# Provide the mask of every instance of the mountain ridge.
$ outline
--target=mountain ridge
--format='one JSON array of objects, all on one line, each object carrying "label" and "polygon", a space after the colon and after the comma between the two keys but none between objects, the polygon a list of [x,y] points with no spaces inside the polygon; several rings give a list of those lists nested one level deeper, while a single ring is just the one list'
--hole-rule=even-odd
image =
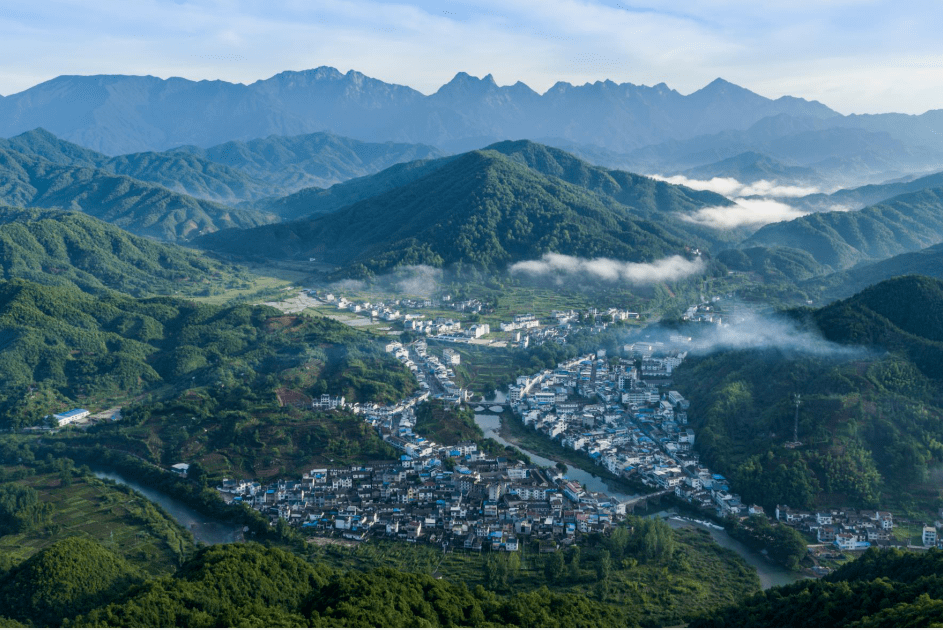
[{"label": "mountain ridge", "polygon": [[[323,67],[305,71],[285,71],[249,84],[125,75],[63,75],[0,100],[0,135],[9,136],[41,125],[66,139],[108,154],[163,150],[186,144],[205,146],[235,140],[323,131],[369,140],[421,142],[447,148],[479,138],[547,137],[557,130],[570,128],[570,139],[613,148],[631,148],[665,139],[747,126],[770,114],[787,113],[831,117],[837,114],[820,103],[798,99],[768,99],[743,88],[699,91],[685,97],[674,90],[607,81],[575,86],[561,81],[541,95],[520,82],[507,86],[461,73],[428,97],[409,87],[376,80],[353,70],[343,74],[333,68]],[[599,103],[600,94],[606,97],[597,117],[575,117],[575,104]],[[210,124],[211,114],[227,111],[226,122]],[[455,90],[460,89],[477,98],[455,101]],[[607,132],[599,124],[618,123]],[[696,117],[695,126],[680,123]],[[713,103],[714,93],[724,101]]]}]

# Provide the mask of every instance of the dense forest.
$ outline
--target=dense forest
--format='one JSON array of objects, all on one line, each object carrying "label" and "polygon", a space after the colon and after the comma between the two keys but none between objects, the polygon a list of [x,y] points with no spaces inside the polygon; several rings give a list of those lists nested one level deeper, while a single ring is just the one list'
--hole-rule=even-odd
[{"label": "dense forest", "polygon": [[271,222],[275,216],[245,208],[232,208],[172,191],[157,185],[144,182],[97,168],[59,165],[39,156],[0,148],[0,177],[4,182],[0,195],[0,202],[9,206],[54,208],[81,211],[137,234],[168,241],[186,240],[202,233],[230,227],[252,227]]},{"label": "dense forest", "polygon": [[139,237],[83,213],[52,210],[24,210],[13,208],[0,208],[0,280],[24,279],[41,284],[75,286],[86,292],[96,294],[110,289],[139,297],[155,295],[206,295],[220,288],[248,287],[251,276],[244,268],[222,263],[192,250]]},{"label": "dense forest", "polygon": [[924,553],[870,549],[859,559],[844,566],[821,580],[806,580],[761,592],[734,606],[723,608],[711,614],[694,620],[692,625],[712,627],[939,627],[943,619],[943,552],[933,549]]},{"label": "dense forest", "polygon": [[[939,320],[943,298],[943,282],[927,278],[905,277],[883,282],[854,297],[818,310],[793,311],[792,316],[810,331],[836,343],[832,351],[816,355],[772,349],[722,352],[689,360],[675,374],[678,389],[690,393],[700,452],[711,466],[725,471],[744,500],[772,509],[778,503],[807,508],[822,503],[871,507],[890,502],[902,508],[914,501],[935,505],[940,493],[926,484],[930,467],[943,459],[943,395],[940,366],[943,355]],[[782,448],[792,437],[795,414],[793,394],[801,394],[798,433],[803,446],[796,449]]]},{"label": "dense forest", "polygon": [[0,325],[3,329],[4,351],[0,357],[1,409],[7,427],[21,427],[82,401],[115,399],[166,386],[185,388],[209,384],[219,389],[247,388],[247,394],[275,397],[282,373],[294,373],[291,383],[313,386],[317,394],[328,390],[351,399],[391,401],[404,397],[415,385],[415,380],[369,335],[328,319],[286,316],[269,307],[243,305],[225,308],[168,298],[135,299],[112,293],[94,297],[69,287],[44,287],[24,280],[0,281]]},{"label": "dense forest", "polygon": [[[735,559],[704,561],[722,551],[681,537],[659,521],[639,520],[608,537],[539,559],[527,560],[540,566],[538,584],[525,577],[520,554],[495,553],[467,560],[484,568],[485,582],[474,585],[417,572],[386,567],[351,568],[343,555],[338,564],[321,550],[310,548],[310,561],[300,546],[293,553],[284,547],[254,543],[221,545],[203,548],[171,574],[147,575],[93,539],[74,537],[63,539],[0,575],[0,619],[31,625],[83,625],[115,627],[227,627],[251,622],[254,626],[375,627],[455,626],[482,625],[551,627],[616,626],[679,623],[692,616],[756,591],[756,579],[739,570]],[[723,583],[696,585],[697,580],[711,580],[707,571],[726,578]],[[404,560],[420,549],[403,548]]]},{"label": "dense forest", "polygon": [[[337,568],[319,561],[310,562],[279,548],[248,543],[204,548],[171,575],[150,579],[95,541],[71,537],[52,546],[0,576],[0,620],[27,625],[73,625],[107,627],[226,627],[249,624],[258,627],[397,627],[514,626],[545,627],[628,626],[677,623],[721,627],[767,627],[926,626],[938,624],[943,607],[942,554],[936,550],[925,553],[873,550],[821,580],[807,580],[757,593],[709,611],[691,611],[678,617],[650,616],[645,609],[629,604],[619,605],[581,594],[561,592],[547,585],[531,590],[490,589],[388,568],[360,570]],[[603,554],[595,572],[605,574],[612,556]],[[563,576],[572,571],[573,557],[558,570]],[[555,572],[553,555],[545,562],[549,573]]]},{"label": "dense forest", "polygon": [[229,230],[197,239],[199,246],[227,253],[258,255],[277,258],[312,257],[344,266],[343,273],[361,276],[390,271],[398,266],[414,264],[503,272],[509,263],[537,258],[548,252],[587,257],[604,256],[625,261],[646,261],[719,242],[733,242],[744,235],[706,231],[679,216],[708,205],[730,205],[729,201],[712,193],[698,192],[635,175],[593,167],[562,151],[527,142],[500,143],[490,148],[436,161],[396,166],[382,173],[336,186],[337,190],[301,192],[285,200],[286,211],[316,213],[306,219],[284,223],[257,230]]}]

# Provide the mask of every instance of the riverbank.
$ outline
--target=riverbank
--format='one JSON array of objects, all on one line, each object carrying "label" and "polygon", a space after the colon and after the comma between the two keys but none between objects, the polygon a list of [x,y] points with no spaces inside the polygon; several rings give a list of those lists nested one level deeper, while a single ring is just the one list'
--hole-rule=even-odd
[{"label": "riverbank", "polygon": [[115,472],[92,468],[95,478],[109,480],[132,489],[162,508],[179,524],[192,534],[195,540],[201,543],[209,545],[237,542],[242,542],[244,538],[243,526],[234,523],[212,518],[200,513],[168,495],[130,480]]},{"label": "riverbank", "polygon": [[722,547],[735,552],[757,571],[763,589],[790,584],[802,579],[809,579],[809,576],[799,572],[791,571],[771,561],[761,554],[752,550],[743,543],[734,539],[728,532],[721,527],[698,522],[691,518],[671,513],[660,513],[656,516],[662,516],[671,528],[676,529],[688,528],[708,531],[715,543]]},{"label": "riverbank", "polygon": [[519,448],[524,448],[544,455],[555,462],[561,462],[570,467],[580,468],[604,480],[608,486],[618,489],[623,492],[637,496],[651,493],[653,489],[640,483],[636,483],[612,473],[599,465],[590,457],[584,453],[567,448],[543,434],[525,425],[513,412],[503,411],[499,416],[501,420],[499,435]]},{"label": "riverbank", "polygon": [[[618,478],[595,464],[591,458],[556,443],[540,433],[528,429],[513,413],[506,411],[499,414],[475,414],[475,421],[483,428],[486,436],[517,447],[541,465],[553,468],[559,460],[569,467],[568,476],[584,483],[579,477],[590,478],[587,488],[609,494],[624,501],[626,495],[612,489],[621,485],[623,489],[630,488],[634,498],[640,495],[627,480]],[[692,528],[708,531],[714,541],[720,546],[735,552],[758,573],[763,589],[792,583],[810,577],[801,573],[791,571],[777,564],[733,538],[722,526],[696,522],[706,516],[688,509],[683,505],[671,510],[657,509],[646,515],[651,518],[664,518],[673,529]],[[585,466],[600,474],[595,476],[579,466]],[[652,488],[641,486],[643,492],[651,492]],[[691,511],[691,517],[681,515]]]}]

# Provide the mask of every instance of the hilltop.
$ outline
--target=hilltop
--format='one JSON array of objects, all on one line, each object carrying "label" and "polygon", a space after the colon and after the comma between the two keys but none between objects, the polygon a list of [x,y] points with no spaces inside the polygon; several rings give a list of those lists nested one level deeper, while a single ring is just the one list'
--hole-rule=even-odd
[{"label": "hilltop", "polygon": [[876,205],[854,212],[835,211],[811,214],[789,221],[764,226],[743,242],[742,247],[759,246],[777,246],[803,250],[812,256],[816,262],[835,271],[841,271],[859,264],[886,259],[902,253],[919,250],[943,241],[943,188],[931,188],[899,196]]},{"label": "hilltop", "polygon": [[245,269],[219,262],[188,249],[135,236],[115,226],[82,213],[53,210],[27,210],[0,207],[0,278],[7,280],[22,279],[49,285],[71,285],[90,293],[101,293],[113,290],[138,296],[180,293],[193,295],[209,291],[211,287],[241,283],[249,279]]},{"label": "hilltop", "polygon": [[60,166],[88,167],[154,184],[185,195],[225,204],[235,204],[282,196],[306,187],[323,187],[377,172],[397,163],[439,156],[440,152],[429,146],[398,143],[368,143],[324,133],[316,133],[289,137],[271,136],[246,142],[233,141],[207,148],[184,146],[161,152],[150,151],[114,156],[109,156],[62,139],[41,127],[8,139],[0,139],[0,148],[42,158]]},{"label": "hilltop", "polygon": [[[536,258],[548,252],[590,257],[604,256],[621,260],[645,261],[704,245],[731,235],[701,231],[677,216],[706,205],[731,205],[727,199],[711,193],[695,191],[640,176],[597,168],[561,151],[526,142],[502,144],[443,160],[397,166],[373,176],[339,185],[349,205],[338,210],[257,230],[229,231],[197,240],[200,247],[235,254],[246,252],[276,258],[313,258],[342,266],[379,273],[401,264],[425,264],[439,267],[457,264],[498,271],[514,262]],[[315,211],[321,201],[339,198],[334,195],[315,193],[306,197],[315,201],[306,210]],[[296,193],[292,206],[295,213],[305,197]]]}]

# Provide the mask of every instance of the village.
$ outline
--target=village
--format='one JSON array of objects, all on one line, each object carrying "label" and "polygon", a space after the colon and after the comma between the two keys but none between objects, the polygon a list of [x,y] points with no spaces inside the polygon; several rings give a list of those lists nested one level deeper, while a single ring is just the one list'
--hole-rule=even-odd
[{"label": "village", "polygon": [[[358,542],[377,535],[456,548],[516,551],[523,538],[539,539],[541,550],[551,551],[574,542],[578,533],[606,532],[634,509],[635,503],[584,489],[561,472],[485,454],[474,441],[442,446],[415,432],[417,405],[427,400],[458,406],[469,401],[471,393],[455,384],[453,367],[462,359],[458,352],[446,347],[438,357],[430,353],[424,339],[405,344],[392,340],[385,348],[413,372],[421,388],[417,394],[394,405],[346,403],[343,398],[325,395],[313,405],[321,409],[344,408],[362,416],[386,442],[402,452],[399,461],[377,462],[362,466],[314,468],[297,480],[263,485],[257,482],[226,480],[219,489],[231,500],[242,502],[270,516],[322,535],[335,534]],[[508,387],[507,406],[524,424],[569,448],[583,453],[612,474],[652,490],[645,498],[670,494],[708,516],[741,518],[765,512],[759,505],[745,505],[723,477],[700,464],[694,446],[696,437],[687,417],[688,401],[671,387],[671,373],[684,361],[691,338],[675,335],[666,342],[639,342],[622,347],[622,358],[609,358],[603,350],[521,378]],[[773,517],[841,550],[856,550],[872,545],[890,544],[894,518],[885,511],[808,513],[779,507]],[[690,309],[688,317],[713,318],[709,305]],[[511,325],[536,330],[532,315],[515,318]],[[934,547],[936,528],[928,527],[923,540]]]},{"label": "village", "polygon": [[[604,330],[612,323],[634,320],[638,321],[641,317],[639,313],[615,307],[601,308],[589,308],[582,312],[574,310],[554,310],[549,313],[549,320],[543,322],[532,313],[516,314],[498,324],[493,331],[491,324],[474,321],[463,328],[462,316],[477,318],[491,311],[480,299],[457,300],[447,293],[435,299],[417,299],[407,298],[373,302],[352,300],[333,292],[308,291],[308,297],[350,313],[381,322],[395,323],[406,331],[439,341],[454,343],[470,343],[500,347],[514,346],[525,349],[531,346],[551,342],[565,344],[569,334],[579,326],[582,316],[593,322],[587,327],[596,332]],[[434,316],[423,314],[422,310],[430,309],[456,311],[455,317],[438,314]]]}]

